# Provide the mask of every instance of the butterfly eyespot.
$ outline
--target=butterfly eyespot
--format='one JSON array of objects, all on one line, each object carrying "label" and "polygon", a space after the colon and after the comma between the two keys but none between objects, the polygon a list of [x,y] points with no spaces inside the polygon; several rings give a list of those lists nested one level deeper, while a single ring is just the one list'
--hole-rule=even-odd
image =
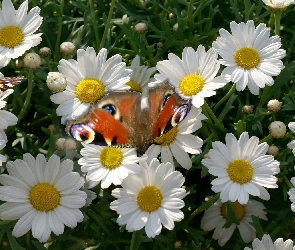
[{"label": "butterfly eyespot", "polygon": [[95,138],[95,133],[93,129],[88,126],[84,124],[75,124],[71,126],[70,131],[71,136],[78,141],[82,142],[89,143],[93,142]]},{"label": "butterfly eyespot", "polygon": [[173,95],[170,94],[168,94],[163,98],[162,107],[164,107],[169,98]]},{"label": "butterfly eyespot", "polygon": [[185,104],[186,105],[183,105],[177,108],[175,112],[172,117],[171,121],[171,125],[174,127],[182,121],[183,121],[187,114],[188,114],[189,110],[189,106]]},{"label": "butterfly eyespot", "polygon": [[116,113],[116,107],[115,106],[111,104],[107,104],[107,105],[102,106],[102,110],[103,109],[109,113],[110,114],[114,116]]}]

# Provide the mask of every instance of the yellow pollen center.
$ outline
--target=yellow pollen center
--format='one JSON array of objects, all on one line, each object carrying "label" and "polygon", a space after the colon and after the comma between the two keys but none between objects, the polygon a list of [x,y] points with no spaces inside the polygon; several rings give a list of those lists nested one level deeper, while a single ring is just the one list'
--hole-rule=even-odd
[{"label": "yellow pollen center", "polygon": [[245,47],[238,50],[234,56],[236,64],[241,67],[247,70],[257,67],[260,61],[260,57],[258,53],[255,49]]},{"label": "yellow pollen center", "polygon": [[103,83],[99,80],[94,78],[85,78],[80,81],[77,85],[75,90],[75,94],[78,99],[82,102],[87,103],[94,103],[100,99],[105,95],[105,87]]},{"label": "yellow pollen center", "polygon": [[161,203],[163,199],[162,193],[161,192],[157,187],[149,185],[150,186],[146,186],[140,190],[137,196],[137,200],[136,200],[139,207],[142,211],[148,212],[152,212],[158,209],[161,205]]},{"label": "yellow pollen center", "polygon": [[[232,206],[234,210],[234,212],[236,216],[239,221],[242,219],[243,219],[244,215],[245,211],[244,213],[244,208],[239,202],[235,201],[236,202],[232,202]],[[221,214],[225,219],[227,218],[227,214],[226,203],[223,203],[221,207]]]},{"label": "yellow pollen center", "polygon": [[175,127],[174,127],[170,130],[164,134],[158,137],[154,140],[156,144],[166,146],[171,144],[175,139],[177,135],[178,130],[176,125]]},{"label": "yellow pollen center", "polygon": [[23,41],[24,35],[22,31],[19,27],[15,26],[11,25],[13,26],[7,26],[1,29],[0,32],[0,45],[7,48],[14,48],[14,47],[19,45]]},{"label": "yellow pollen center", "polygon": [[184,96],[193,96],[199,93],[203,88],[205,84],[205,79],[204,81],[203,77],[198,74],[189,74],[182,79],[179,85],[179,89]]},{"label": "yellow pollen center", "polygon": [[35,209],[39,211],[43,211],[47,212],[54,209],[59,205],[60,201],[60,194],[55,187],[49,184],[45,183],[41,183],[36,185],[31,189],[29,194],[30,202]]},{"label": "yellow pollen center", "polygon": [[109,169],[111,170],[116,168],[120,166],[122,162],[123,158],[123,154],[121,149],[119,148],[106,147],[102,149],[100,153],[100,159],[101,163],[104,167]]},{"label": "yellow pollen center", "polygon": [[141,87],[137,82],[131,80],[125,84],[131,87],[130,88],[129,91],[140,92],[141,94],[142,90]]},{"label": "yellow pollen center", "polygon": [[233,160],[228,166],[227,172],[228,174],[230,179],[234,182],[240,184],[244,184],[249,182],[250,181],[251,181],[253,173],[253,169],[251,165],[248,161],[242,160]]}]

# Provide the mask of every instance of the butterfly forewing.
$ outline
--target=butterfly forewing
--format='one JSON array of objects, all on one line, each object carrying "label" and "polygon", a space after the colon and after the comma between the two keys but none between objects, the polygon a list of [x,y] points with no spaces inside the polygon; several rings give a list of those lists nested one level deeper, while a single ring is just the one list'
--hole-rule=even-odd
[{"label": "butterfly forewing", "polygon": [[0,94],[10,88],[11,88],[21,82],[24,78],[24,76],[20,76],[16,77],[6,77],[2,79],[0,79]]}]

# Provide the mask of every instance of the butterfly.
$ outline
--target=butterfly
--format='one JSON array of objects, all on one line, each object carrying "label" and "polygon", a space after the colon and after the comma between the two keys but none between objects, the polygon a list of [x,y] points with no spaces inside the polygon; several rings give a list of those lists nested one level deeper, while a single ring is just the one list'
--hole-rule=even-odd
[{"label": "butterfly", "polygon": [[0,80],[0,94],[1,94],[8,89],[11,88],[21,82],[24,78],[24,76],[19,76],[17,77],[5,77],[1,79]]},{"label": "butterfly", "polygon": [[131,147],[135,147],[139,155],[143,154],[151,144],[155,143],[156,138],[160,137],[169,131],[184,119],[190,110],[190,101],[182,99],[175,91],[173,87],[166,82],[150,90],[147,101],[148,103],[147,107],[142,107],[141,94],[138,92],[111,92],[96,103],[87,114],[77,120],[68,122],[66,128],[66,132],[75,139],[82,142],[103,145],[111,145]]}]

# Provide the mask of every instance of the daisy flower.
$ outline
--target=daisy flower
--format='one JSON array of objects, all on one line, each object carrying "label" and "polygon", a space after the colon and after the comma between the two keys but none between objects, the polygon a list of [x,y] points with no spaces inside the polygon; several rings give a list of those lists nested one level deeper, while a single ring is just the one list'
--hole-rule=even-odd
[{"label": "daisy flower", "polygon": [[157,81],[149,83],[149,87],[153,87],[167,80],[168,79],[170,84],[175,87],[176,92],[185,100],[192,99],[192,104],[199,109],[204,103],[204,98],[212,96],[216,94],[215,90],[224,86],[231,80],[226,76],[221,76],[215,77],[219,70],[220,64],[217,60],[218,53],[212,48],[206,52],[204,46],[199,45],[196,52],[193,48],[189,47],[184,48],[181,59],[174,54],[169,52],[168,56],[169,60],[164,60],[157,63],[156,68],[161,73],[154,76]]},{"label": "daisy flower", "polygon": [[232,223],[229,228],[224,227],[227,217],[227,212],[226,203],[223,203],[219,200],[215,203],[207,210],[205,212],[203,217],[201,221],[201,228],[206,231],[210,231],[215,229],[212,238],[218,240],[218,244],[223,247],[230,238],[236,229],[237,227],[239,231],[241,236],[241,237],[245,243],[248,243],[254,239],[256,235],[256,232],[254,228],[250,223],[252,220],[251,216],[253,215],[259,217],[260,219],[267,220],[265,209],[264,205],[260,202],[250,199],[246,205],[242,205],[237,201],[232,203],[235,215],[239,222],[239,224]]},{"label": "daisy flower", "polygon": [[285,10],[288,6],[295,3],[294,0],[262,0],[263,2],[275,12],[281,12]]},{"label": "daisy flower", "polygon": [[67,84],[66,89],[62,92],[54,94],[50,97],[53,102],[59,105],[56,111],[58,116],[62,116],[61,123],[65,124],[67,120],[74,120],[84,115],[92,105],[94,103],[101,99],[108,91],[115,90],[121,91],[122,90],[128,90],[130,87],[125,84],[130,80],[129,76],[132,72],[131,70],[127,69],[125,64],[122,60],[121,56],[117,54],[106,60],[107,54],[107,50],[103,48],[97,55],[93,47],[89,47],[85,50],[81,49],[77,50],[77,61],[73,59],[66,60],[64,59],[60,60],[58,67],[59,72],[63,74],[66,78]]},{"label": "daisy flower", "polygon": [[77,172],[72,172],[74,163],[70,160],[66,160],[60,163],[60,158],[52,154],[47,163],[44,155],[40,154],[35,158],[30,154],[24,154],[23,160],[18,159],[13,162],[9,161],[7,164],[7,168],[9,175],[5,174],[0,175],[0,182],[3,186],[0,187],[0,200],[7,202],[0,206],[0,220],[18,220],[12,232],[12,236],[19,237],[25,234],[32,228],[32,236],[36,238],[41,242],[46,242],[50,236],[51,230],[54,234],[59,235],[64,232],[64,225],[74,228],[77,224],[83,220],[83,213],[78,209],[84,206],[86,197],[86,192],[78,190],[84,185],[84,180]]},{"label": "daisy flower", "polygon": [[[261,241],[258,239],[256,237],[252,243],[253,249],[254,250],[295,250],[295,247],[293,247],[293,241],[289,239],[284,242],[283,239],[284,238],[278,238],[273,244],[271,237],[268,235],[264,234]],[[251,250],[251,248],[247,247],[245,247],[244,250]]]},{"label": "daisy flower", "polygon": [[5,110],[1,110],[2,108],[6,106],[7,102],[3,100],[15,91],[11,90],[13,89],[9,89],[1,93],[0,94],[0,129],[5,129],[9,126],[12,126],[16,124],[18,120],[18,119],[15,115],[10,112]]},{"label": "daisy flower", "polygon": [[140,166],[137,164],[139,160],[137,156],[136,150],[133,148],[119,148],[114,147],[102,146],[91,144],[82,143],[83,147],[80,152],[83,157],[79,159],[78,164],[82,165],[81,169],[83,172],[87,172],[86,179],[89,184],[89,189],[95,186],[101,181],[101,188],[108,188],[112,184],[116,185],[120,185],[125,178],[131,173],[138,174],[141,170]]},{"label": "daisy flower", "polygon": [[208,118],[201,113],[201,109],[193,107],[185,118],[185,119],[166,133],[162,135],[155,139],[155,143],[150,146],[146,152],[148,156],[148,163],[152,159],[157,157],[161,152],[161,162],[169,162],[173,164],[173,155],[177,161],[180,165],[186,169],[191,169],[192,165],[191,159],[187,153],[194,154],[201,154],[201,147],[203,143],[203,140],[197,136],[190,134],[201,128],[202,124],[201,121]]},{"label": "daisy flower", "polygon": [[42,33],[34,34],[42,23],[43,18],[39,15],[40,11],[40,7],[35,7],[27,13],[28,9],[28,0],[24,1],[16,11],[11,1],[12,0],[3,0],[2,5],[2,10],[0,10],[0,15],[1,19],[0,26],[0,61],[5,57],[9,60],[12,58],[17,58],[23,55],[26,51],[40,43],[42,39],[41,38]]},{"label": "daisy flower", "polygon": [[[295,140],[292,140],[291,142],[287,144],[287,147],[291,149],[292,149],[293,154],[295,155]],[[289,129],[294,133],[295,133],[295,122],[290,122],[288,125]]]},{"label": "daisy flower", "polygon": [[[291,209],[294,213],[295,211],[295,188],[291,188],[288,193],[291,203],[292,201],[291,208]],[[292,177],[291,180],[292,185],[295,187],[295,177]]]},{"label": "daisy flower", "polygon": [[280,172],[279,164],[272,155],[265,155],[269,147],[266,142],[259,144],[259,138],[255,136],[249,137],[248,132],[243,132],[238,141],[232,133],[226,134],[226,145],[219,141],[213,142],[212,145],[213,149],[209,150],[208,154],[210,158],[202,160],[202,164],[208,168],[209,173],[218,177],[211,182],[213,191],[217,193],[220,192],[220,197],[222,202],[231,201],[237,201],[242,204],[246,204],[249,199],[249,194],[260,198],[264,200],[269,200],[270,196],[265,188],[276,188],[278,187],[276,183],[277,179],[274,175]]},{"label": "daisy flower", "polygon": [[281,60],[286,54],[286,50],[280,49],[281,45],[280,36],[274,36],[270,37],[270,30],[261,22],[255,29],[254,22],[251,20],[246,23],[242,23],[238,24],[234,21],[230,23],[232,34],[224,29],[220,29],[219,33],[220,35],[212,45],[223,59],[219,61],[226,67],[221,74],[231,77],[231,81],[235,82],[237,90],[240,91],[244,90],[247,85],[251,93],[257,95],[259,94],[259,88],[263,88],[267,85],[271,86],[274,82],[272,76],[278,76],[284,67]]},{"label": "daisy flower", "polygon": [[117,222],[120,225],[126,225],[126,229],[130,232],[139,230],[145,227],[145,231],[148,237],[152,238],[161,233],[162,225],[171,231],[174,227],[174,221],[180,221],[184,218],[184,214],[180,210],[184,205],[183,199],[186,194],[185,189],[181,188],[184,182],[184,178],[180,172],[174,171],[174,167],[169,163],[159,163],[158,159],[153,159],[149,165],[144,161],[140,161],[142,171],[139,175],[130,174],[122,183],[122,188],[118,188],[112,191],[112,195],[117,199],[110,204],[110,208],[116,211],[119,215]]},{"label": "daisy flower", "polygon": [[[0,130],[0,150],[1,150],[6,146],[7,140],[6,134],[5,134],[3,130]],[[0,167],[2,167],[2,162],[5,162],[6,161],[6,157],[4,155],[0,154]]]}]

